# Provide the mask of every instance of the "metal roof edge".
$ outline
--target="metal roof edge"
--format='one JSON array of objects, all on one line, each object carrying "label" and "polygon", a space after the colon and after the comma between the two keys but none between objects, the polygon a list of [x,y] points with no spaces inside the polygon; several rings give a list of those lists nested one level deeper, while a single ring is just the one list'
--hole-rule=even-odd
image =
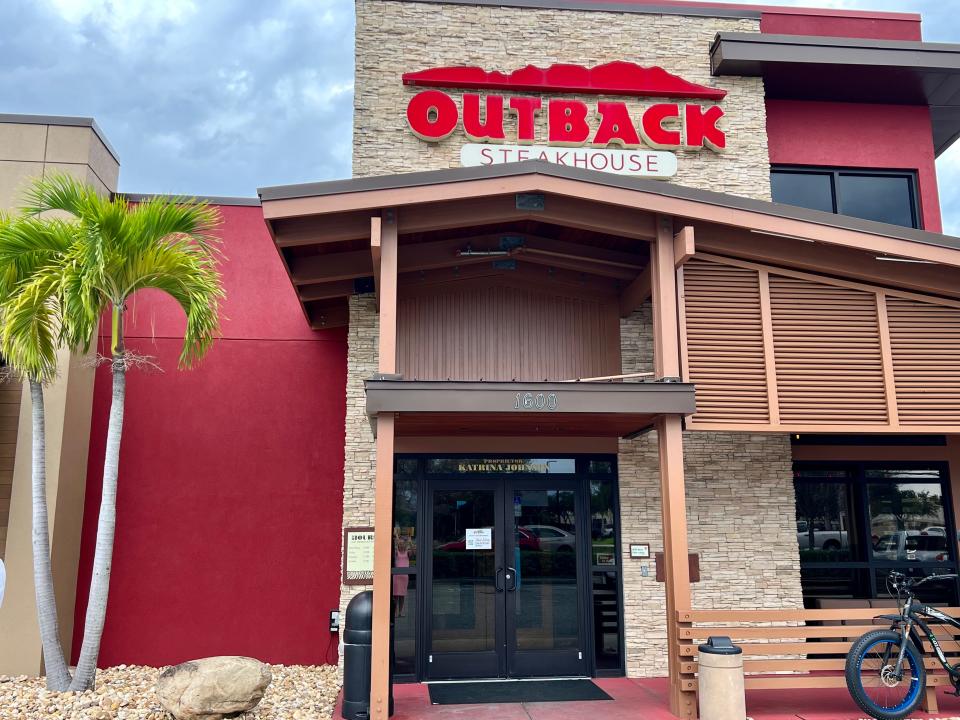
[{"label": "metal roof edge", "polygon": [[777,203],[695,188],[647,178],[633,178],[587,169],[566,167],[540,160],[529,160],[524,162],[474,167],[442,169],[390,175],[365,177],[288,186],[278,186],[259,189],[261,200],[265,202],[304,197],[376,191],[537,174],[642,192],[723,207],[796,220],[869,234],[960,250],[960,238],[952,236]]},{"label": "metal roof edge", "polygon": [[642,14],[675,15],[679,16],[750,19],[760,20],[764,10],[721,6],[713,7],[706,4],[700,6],[660,5],[643,5],[624,0],[601,0],[597,1],[589,0],[382,0],[386,1],[457,5],[569,10]]},{"label": "metal roof edge", "polygon": [[117,192],[116,195],[121,196],[132,202],[140,202],[159,197],[163,197],[179,199],[188,199],[206,202],[212,205],[235,206],[245,206],[258,207],[262,204],[259,198],[220,196],[205,196],[185,194],[151,193],[139,193]]},{"label": "metal roof edge", "polygon": [[893,40],[869,38],[758,33],[727,31],[721,31],[716,34],[713,44],[724,41],[757,44],[870,49],[960,53],[960,44],[909,40]]},{"label": "metal roof edge", "polygon": [[29,124],[77,127],[90,127],[101,142],[117,163],[120,166],[120,159],[118,153],[111,144],[93,117],[61,116],[26,114],[0,113],[0,124]]}]

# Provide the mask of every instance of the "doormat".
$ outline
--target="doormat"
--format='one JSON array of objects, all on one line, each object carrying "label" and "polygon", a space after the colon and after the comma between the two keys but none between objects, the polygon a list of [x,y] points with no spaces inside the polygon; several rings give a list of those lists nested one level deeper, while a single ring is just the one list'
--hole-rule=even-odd
[{"label": "doormat", "polygon": [[432,705],[553,702],[607,700],[613,698],[591,681],[586,679],[569,680],[460,682],[452,683],[432,683],[428,685]]}]

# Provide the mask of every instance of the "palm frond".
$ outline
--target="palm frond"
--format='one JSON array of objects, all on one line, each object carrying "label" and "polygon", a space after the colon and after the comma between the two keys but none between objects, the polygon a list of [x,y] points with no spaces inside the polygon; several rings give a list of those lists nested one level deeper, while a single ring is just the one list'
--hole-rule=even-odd
[{"label": "palm frond", "polygon": [[9,364],[28,378],[44,382],[55,378],[57,366],[57,318],[59,275],[59,268],[54,264],[37,269],[33,278],[23,283],[15,294],[4,304],[0,337],[0,350]]}]

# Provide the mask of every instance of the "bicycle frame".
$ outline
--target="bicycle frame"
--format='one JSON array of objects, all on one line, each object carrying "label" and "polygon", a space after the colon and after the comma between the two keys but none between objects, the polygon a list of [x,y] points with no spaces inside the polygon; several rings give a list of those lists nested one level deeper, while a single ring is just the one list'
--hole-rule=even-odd
[{"label": "bicycle frame", "polygon": [[[899,629],[905,640],[908,636],[923,655],[921,639],[917,633],[916,628],[921,630],[933,648],[938,660],[943,667],[953,678],[960,680],[960,666],[955,669],[945,655],[937,638],[925,620],[927,618],[937,620],[960,631],[960,620],[954,618],[929,605],[915,602],[915,598],[911,596],[907,598],[900,615],[882,615],[878,617],[895,621],[890,629]],[[902,641],[896,665],[896,671],[898,675],[902,673],[902,663],[906,647],[906,643]]]}]

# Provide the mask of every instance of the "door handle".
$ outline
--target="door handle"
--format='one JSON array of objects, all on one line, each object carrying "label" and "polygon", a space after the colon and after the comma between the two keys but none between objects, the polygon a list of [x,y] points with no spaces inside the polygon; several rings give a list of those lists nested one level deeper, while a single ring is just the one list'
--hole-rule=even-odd
[{"label": "door handle", "polygon": [[516,569],[512,567],[508,567],[507,570],[506,580],[512,580],[512,585],[506,589],[509,591],[515,591],[517,587],[516,581],[516,577],[517,573]]},{"label": "door handle", "polygon": [[501,585],[500,576],[504,572],[503,568],[497,568],[495,576],[495,584],[496,592],[501,593],[504,591],[504,587]]}]

